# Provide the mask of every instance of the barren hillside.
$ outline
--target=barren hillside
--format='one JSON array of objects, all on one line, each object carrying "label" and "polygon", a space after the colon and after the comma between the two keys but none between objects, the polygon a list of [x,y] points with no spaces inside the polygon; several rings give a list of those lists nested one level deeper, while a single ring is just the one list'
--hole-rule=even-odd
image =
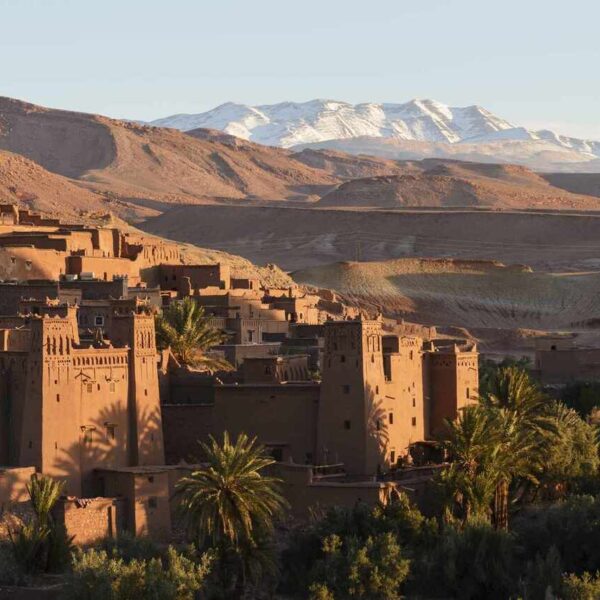
[{"label": "barren hillside", "polygon": [[258,264],[273,262],[288,270],[337,261],[361,259],[369,261],[403,257],[444,257],[497,260],[507,263],[524,263],[543,270],[594,270],[600,268],[600,216],[596,213],[537,212],[466,210],[405,210],[286,208],[246,206],[190,206],[176,208],[139,225],[144,231],[199,245],[213,247],[242,255]]},{"label": "barren hillside", "polygon": [[8,152],[0,151],[0,201],[5,202],[13,202],[37,211],[41,211],[53,214],[66,219],[78,219],[91,214],[100,215],[106,213],[109,209],[106,199],[99,195],[82,188],[67,178],[47,171],[36,163],[22,156]]},{"label": "barren hillside", "polygon": [[294,280],[300,283],[333,289],[347,298],[381,309],[385,313],[404,317],[417,322],[474,328],[559,330],[585,327],[588,321],[600,318],[600,306],[596,300],[600,292],[600,273],[538,273],[522,266],[505,266],[500,263],[482,261],[398,259],[389,261],[358,263],[346,262],[318,266],[292,273]]},{"label": "barren hillside", "polygon": [[584,194],[586,195],[600,197],[600,173],[550,173],[543,176],[553,186],[564,189],[577,194]]},{"label": "barren hillside", "polygon": [[441,207],[464,206],[504,208],[583,209],[600,209],[600,200],[589,196],[574,194],[554,186],[534,172],[522,166],[475,163],[463,163],[455,161],[440,161],[428,159],[420,162],[404,163],[413,171],[406,174],[355,179],[341,184],[322,198],[318,205],[327,206],[365,206],[386,208],[403,207]]},{"label": "barren hillside", "polygon": [[[252,143],[215,130],[199,129],[183,133],[177,130],[146,126],[94,115],[49,109],[7,98],[0,98],[0,149],[24,156],[51,172],[71,179],[70,184],[79,185],[110,200],[112,211],[129,220],[138,220],[160,213],[173,204],[193,204],[288,201],[313,202],[325,196],[322,204],[340,206],[478,206],[529,208],[549,207],[559,209],[594,208],[599,204],[596,198],[574,195],[519,167],[461,163],[446,160],[400,161],[348,154],[330,150],[293,151]],[[96,211],[90,195],[82,195],[79,210]],[[7,180],[6,185],[21,185]]]},{"label": "barren hillside", "polygon": [[163,203],[213,202],[216,198],[259,198],[265,200],[296,199],[316,199],[334,184],[339,182],[339,178],[295,160],[288,151],[265,147],[207,130],[184,133],[105,118],[100,116],[49,109],[6,98],[0,98],[0,148],[28,157],[53,173],[76,179],[91,190],[111,193],[123,199],[136,199],[153,207],[161,207]]}]

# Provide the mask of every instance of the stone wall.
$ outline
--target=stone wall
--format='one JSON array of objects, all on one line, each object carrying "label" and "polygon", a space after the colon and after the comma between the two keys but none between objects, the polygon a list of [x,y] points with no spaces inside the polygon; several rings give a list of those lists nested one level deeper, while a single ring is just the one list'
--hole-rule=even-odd
[{"label": "stone wall", "polygon": [[113,538],[117,536],[118,532],[124,530],[125,520],[125,500],[121,498],[109,498],[100,497],[85,499],[61,498],[54,507],[53,514],[56,520],[64,525],[68,535],[74,537],[74,543],[78,545],[90,545],[96,543],[105,538],[109,537]]}]

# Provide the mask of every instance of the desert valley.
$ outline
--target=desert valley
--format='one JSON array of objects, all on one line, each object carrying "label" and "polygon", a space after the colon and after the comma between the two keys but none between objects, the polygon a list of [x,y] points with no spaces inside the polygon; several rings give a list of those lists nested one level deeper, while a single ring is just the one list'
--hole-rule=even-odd
[{"label": "desert valley", "polygon": [[[331,289],[347,302],[394,317],[463,333],[487,351],[532,356],[536,338],[557,334],[575,337],[585,346],[600,344],[596,326],[599,315],[595,300],[600,282],[600,173],[567,173],[569,162],[559,163],[560,172],[535,171],[526,166],[500,162],[461,161],[448,158],[393,160],[372,146],[359,155],[334,149],[308,147],[299,132],[295,139],[306,146],[298,148],[272,134],[259,138],[274,145],[263,145],[214,129],[190,128],[202,123],[252,135],[240,125],[239,112],[229,107],[237,122],[215,117],[168,119],[149,125],[51,109],[6,98],[0,99],[0,188],[3,200],[72,220],[93,223],[118,223],[187,245],[187,252],[208,262],[224,260],[243,271],[274,277],[267,264],[276,265],[297,282],[313,289]],[[496,127],[506,136],[515,129],[481,109],[469,126],[487,131]],[[336,115],[326,111],[311,126],[323,137],[340,133],[330,122]],[[423,131],[427,118],[413,116],[412,131]],[[275,131],[287,125],[280,109]],[[183,126],[186,132],[154,125]],[[580,143],[577,151],[596,151]],[[428,133],[439,144],[440,132]],[[360,130],[344,139],[359,139]]]}]

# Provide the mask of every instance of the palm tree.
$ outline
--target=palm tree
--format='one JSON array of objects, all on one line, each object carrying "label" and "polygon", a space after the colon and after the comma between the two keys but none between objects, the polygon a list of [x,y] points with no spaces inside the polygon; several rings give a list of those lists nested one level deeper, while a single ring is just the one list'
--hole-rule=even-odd
[{"label": "palm tree", "polygon": [[546,399],[536,382],[534,382],[526,371],[513,365],[498,368],[486,378],[481,391],[482,402],[489,406],[506,409],[524,416],[538,413],[543,409]]},{"label": "palm tree", "polygon": [[493,453],[493,447],[490,436],[492,432],[490,411],[478,405],[464,407],[455,421],[446,421],[446,435],[441,445],[451,462],[449,468],[441,473],[438,481],[443,489],[448,504],[459,507],[464,522],[475,514],[487,514],[493,497],[496,483],[491,465]]},{"label": "palm tree", "polygon": [[452,461],[450,467],[440,475],[439,481],[451,505],[459,507],[464,521],[477,514],[491,516],[496,528],[507,529],[508,519],[509,487],[514,480],[520,479],[538,483],[537,476],[542,460],[538,429],[528,427],[524,418],[509,410],[492,406],[476,405],[464,408],[455,422],[447,422],[447,435],[442,444]]},{"label": "palm tree", "polygon": [[49,527],[52,523],[51,510],[62,495],[66,483],[57,481],[52,478],[35,474],[31,479],[30,483],[26,486],[35,516],[39,525],[43,528]]},{"label": "palm tree", "polygon": [[225,359],[207,354],[208,349],[225,341],[226,335],[210,324],[203,308],[192,298],[188,296],[182,301],[173,303],[160,314],[156,318],[157,346],[162,349],[169,347],[178,361],[183,364],[204,369],[209,371],[224,370],[232,370],[231,366]]},{"label": "palm tree", "polygon": [[181,479],[176,485],[176,493],[180,499],[179,510],[189,535],[204,546],[212,544],[219,556],[224,580],[236,579],[226,574],[232,562],[236,563],[244,586],[248,575],[255,581],[264,573],[271,573],[274,568],[272,545],[272,534],[275,520],[287,505],[279,490],[279,480],[260,473],[275,461],[266,455],[256,438],[251,439],[242,432],[233,444],[225,431],[222,446],[211,435],[209,444],[200,443],[207,462],[206,466]]},{"label": "palm tree", "polygon": [[236,547],[243,543],[256,541],[256,532],[272,531],[273,519],[279,515],[286,504],[278,489],[279,480],[261,474],[262,470],[276,461],[264,454],[264,448],[257,444],[256,438],[251,439],[242,432],[233,444],[225,431],[222,446],[211,436],[208,444],[200,443],[208,465],[179,480],[176,489],[181,498],[180,509],[190,532],[203,543],[208,538],[216,545],[225,542]]},{"label": "palm tree", "polygon": [[490,466],[495,482],[494,499],[492,509],[492,518],[494,525],[497,529],[508,529],[509,488],[512,482],[518,479],[538,485],[539,481],[537,475],[543,463],[543,438],[539,436],[543,431],[536,427],[530,427],[527,421],[517,413],[506,409],[498,409],[492,413],[489,423],[491,429],[490,434],[491,457]]}]

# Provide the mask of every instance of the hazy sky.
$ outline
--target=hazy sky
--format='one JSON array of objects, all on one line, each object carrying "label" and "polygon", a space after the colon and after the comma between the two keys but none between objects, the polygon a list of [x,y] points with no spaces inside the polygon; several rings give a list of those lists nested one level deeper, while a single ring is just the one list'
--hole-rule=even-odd
[{"label": "hazy sky", "polygon": [[100,113],[115,117],[149,119],[180,112],[201,112],[228,100],[253,104],[328,98],[357,102],[403,102],[415,97],[431,98],[453,105],[480,104],[514,123],[537,127],[546,126],[565,134],[600,139],[600,0],[117,0],[0,0],[0,94],[54,107]]}]

